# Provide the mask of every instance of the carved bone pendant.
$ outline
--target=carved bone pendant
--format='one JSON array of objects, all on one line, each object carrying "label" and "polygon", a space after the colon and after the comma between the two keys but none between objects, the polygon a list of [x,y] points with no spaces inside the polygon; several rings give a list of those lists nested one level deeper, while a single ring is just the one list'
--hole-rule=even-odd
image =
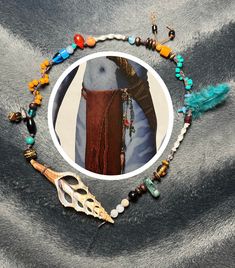
[{"label": "carved bone pendant", "polygon": [[111,223],[114,223],[113,219],[110,216],[104,209],[101,205],[95,198],[95,196],[90,193],[87,186],[82,182],[79,176],[71,172],[56,172],[50,169],[34,160],[29,161],[33,167],[37,170],[41,172],[48,180],[56,186],[60,202],[66,207],[72,207],[77,211],[86,213],[87,215],[91,215],[98,218]]}]

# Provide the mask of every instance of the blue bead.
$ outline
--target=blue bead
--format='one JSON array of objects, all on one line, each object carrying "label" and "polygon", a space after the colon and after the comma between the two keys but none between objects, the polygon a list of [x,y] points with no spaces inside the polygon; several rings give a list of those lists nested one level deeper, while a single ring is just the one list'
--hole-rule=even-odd
[{"label": "blue bead", "polygon": [[192,86],[189,85],[185,86],[186,91],[187,90],[190,90],[192,88],[190,87]]},{"label": "blue bead", "polygon": [[177,67],[181,68],[183,65],[181,62],[178,62],[177,65]]},{"label": "blue bead", "polygon": [[69,58],[70,55],[66,49],[61,49],[59,52],[61,56],[64,60],[68,58]]},{"label": "blue bead", "polygon": [[175,68],[175,72],[178,73],[180,72],[180,68]]},{"label": "blue bead", "polygon": [[28,114],[30,117],[34,117],[36,115],[36,111],[32,109],[30,109],[28,110]]},{"label": "blue bead", "polygon": [[135,45],[135,37],[133,36],[129,36],[128,39],[129,44],[133,45],[134,43]]},{"label": "blue bead", "polygon": [[35,141],[33,137],[29,136],[25,138],[26,143],[29,145],[33,145]]},{"label": "blue bead", "polygon": [[61,53],[56,53],[54,57],[52,59],[53,63],[58,63],[56,64],[63,62],[64,59],[63,58],[60,54]]},{"label": "blue bead", "polygon": [[178,110],[177,112],[180,113],[186,113],[187,112],[187,108],[185,106],[179,109]]},{"label": "blue bead", "polygon": [[192,95],[188,93],[184,95],[186,98],[190,97]]}]

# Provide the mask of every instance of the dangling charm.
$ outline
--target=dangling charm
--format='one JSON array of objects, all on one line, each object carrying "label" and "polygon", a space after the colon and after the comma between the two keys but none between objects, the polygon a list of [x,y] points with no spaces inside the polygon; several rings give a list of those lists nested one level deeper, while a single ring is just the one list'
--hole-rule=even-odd
[{"label": "dangling charm", "polygon": [[[111,223],[114,223],[113,219],[109,215],[95,198],[88,190],[88,188],[81,180],[79,176],[73,173],[69,172],[56,172],[52,170],[32,159],[30,162],[33,167],[37,170],[41,172],[48,180],[56,186],[60,202],[66,207],[70,207],[74,208],[77,212],[83,212],[88,215],[91,215],[98,218]],[[76,184],[68,182],[72,179]]]}]

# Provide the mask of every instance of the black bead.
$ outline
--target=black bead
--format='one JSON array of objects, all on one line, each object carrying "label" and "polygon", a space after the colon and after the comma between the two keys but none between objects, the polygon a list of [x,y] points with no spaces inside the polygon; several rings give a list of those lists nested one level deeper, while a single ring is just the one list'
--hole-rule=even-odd
[{"label": "black bead", "polygon": [[128,195],[130,201],[135,202],[138,200],[138,193],[135,191],[130,191]]},{"label": "black bead", "polygon": [[27,128],[30,134],[34,136],[36,133],[36,125],[34,119],[30,117],[29,117],[25,120],[27,120],[26,125],[27,123]]},{"label": "black bead", "polygon": [[155,25],[152,25],[152,32],[153,34],[157,33],[157,25],[153,24]]},{"label": "black bead", "polygon": [[174,30],[170,30],[168,36],[169,34],[169,36],[172,41],[175,37],[175,31]]}]

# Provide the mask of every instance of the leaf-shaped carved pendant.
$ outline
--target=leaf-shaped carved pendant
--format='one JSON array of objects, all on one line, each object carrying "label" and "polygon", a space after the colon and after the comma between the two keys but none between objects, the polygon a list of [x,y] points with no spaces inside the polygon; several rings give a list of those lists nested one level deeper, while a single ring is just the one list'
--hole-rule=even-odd
[{"label": "leaf-shaped carved pendant", "polygon": [[41,172],[48,180],[56,186],[60,202],[66,207],[72,207],[77,211],[86,213],[87,215],[91,215],[98,218],[111,223],[114,223],[113,219],[110,216],[96,199],[95,196],[90,193],[87,186],[82,182],[79,176],[71,172],[56,172],[34,160],[29,161],[33,167],[37,170]]}]

